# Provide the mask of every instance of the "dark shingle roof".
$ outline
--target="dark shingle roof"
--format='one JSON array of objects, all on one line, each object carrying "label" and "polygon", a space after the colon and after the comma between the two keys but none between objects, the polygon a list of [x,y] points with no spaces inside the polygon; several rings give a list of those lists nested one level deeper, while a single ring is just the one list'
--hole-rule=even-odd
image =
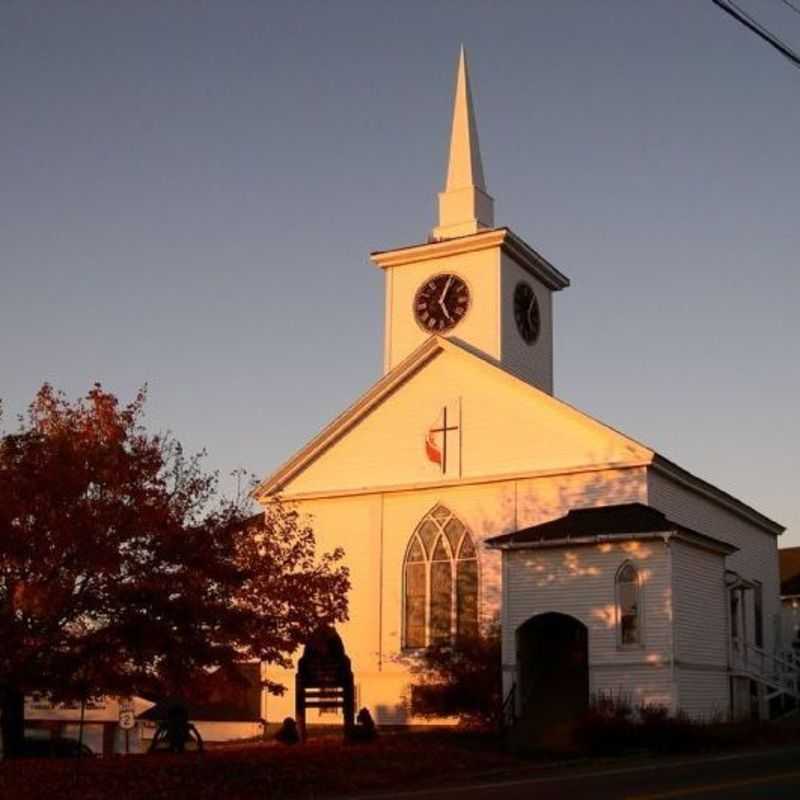
[{"label": "dark shingle roof", "polygon": [[726,543],[690,529],[667,518],[665,514],[649,506],[638,503],[625,504],[572,510],[566,515],[560,518],[514,532],[494,537],[488,540],[489,545],[500,545],[542,542],[591,536],[622,534],[641,534],[679,530],[701,538],[718,546],[734,549]]}]

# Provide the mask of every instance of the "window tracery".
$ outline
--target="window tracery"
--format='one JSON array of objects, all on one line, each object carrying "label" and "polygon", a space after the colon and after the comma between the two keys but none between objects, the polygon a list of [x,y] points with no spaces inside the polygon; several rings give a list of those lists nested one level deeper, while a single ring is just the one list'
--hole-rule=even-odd
[{"label": "window tracery", "polygon": [[412,536],[407,549],[404,566],[404,627],[403,644],[405,648],[420,648],[436,643],[445,643],[474,635],[478,628],[478,578],[477,553],[471,537],[463,523],[445,506],[437,505],[420,523]]}]

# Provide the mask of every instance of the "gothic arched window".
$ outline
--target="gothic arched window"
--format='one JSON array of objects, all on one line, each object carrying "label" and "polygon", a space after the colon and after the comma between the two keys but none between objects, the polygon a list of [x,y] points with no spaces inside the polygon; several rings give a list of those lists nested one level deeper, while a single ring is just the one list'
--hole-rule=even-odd
[{"label": "gothic arched window", "polygon": [[616,581],[617,610],[619,629],[619,642],[623,645],[634,645],[641,644],[641,618],[640,585],[638,572],[630,562],[626,562],[617,572]]},{"label": "gothic arched window", "polygon": [[404,629],[403,644],[405,648],[418,648],[441,642],[448,642],[473,635],[478,631],[478,575],[476,550],[469,533],[459,519],[443,506],[437,505],[422,521],[412,535],[406,553],[404,568]]}]

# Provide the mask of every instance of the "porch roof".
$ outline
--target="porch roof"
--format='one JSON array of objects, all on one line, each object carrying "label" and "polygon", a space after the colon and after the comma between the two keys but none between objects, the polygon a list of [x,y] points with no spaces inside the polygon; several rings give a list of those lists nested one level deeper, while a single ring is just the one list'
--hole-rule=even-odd
[{"label": "porch roof", "polygon": [[680,534],[693,540],[697,543],[730,554],[738,549],[728,543],[691,529],[667,518],[665,514],[652,507],[639,503],[632,503],[572,510],[561,518],[490,538],[485,542],[492,548],[551,546],[562,544],[590,543],[600,538],[627,538],[664,533]]}]

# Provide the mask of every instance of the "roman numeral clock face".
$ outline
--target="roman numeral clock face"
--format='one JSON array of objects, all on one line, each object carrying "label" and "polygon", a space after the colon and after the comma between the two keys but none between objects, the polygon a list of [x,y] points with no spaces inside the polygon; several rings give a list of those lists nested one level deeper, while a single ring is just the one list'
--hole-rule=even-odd
[{"label": "roman numeral clock face", "polygon": [[465,281],[455,274],[445,273],[431,277],[418,288],[414,300],[414,315],[421,328],[431,333],[437,333],[451,329],[466,315],[470,304],[470,294]]}]

